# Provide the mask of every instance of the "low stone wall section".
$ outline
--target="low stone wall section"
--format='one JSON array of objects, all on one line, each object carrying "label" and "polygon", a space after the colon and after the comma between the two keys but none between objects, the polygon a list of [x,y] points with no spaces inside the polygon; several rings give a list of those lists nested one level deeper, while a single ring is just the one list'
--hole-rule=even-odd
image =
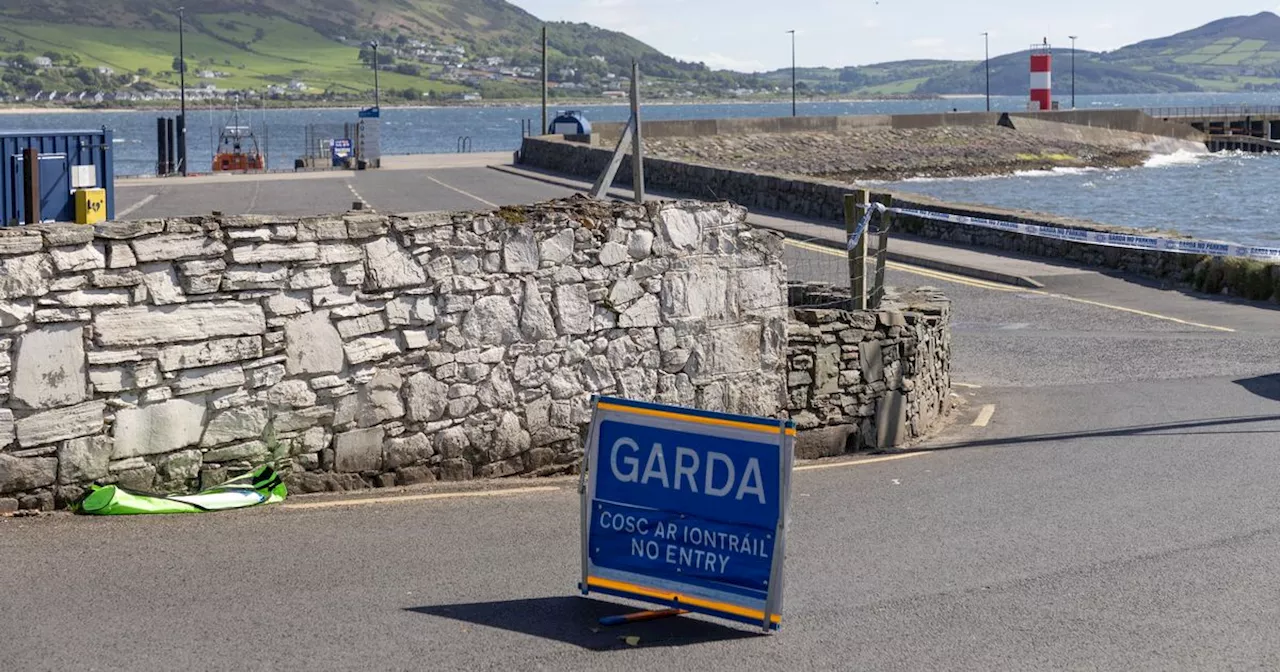
[{"label": "low stone wall section", "polygon": [[0,229],[0,510],[47,509],[76,501],[91,481],[168,492],[208,486],[264,460],[285,460],[295,492],[571,471],[579,463],[592,393],[772,417],[786,413],[787,294],[780,237],[745,226],[743,208],[722,203],[606,204],[577,198],[493,212],[391,216],[363,214],[299,219],[269,216],[213,217]]},{"label": "low stone wall section", "polygon": [[922,439],[950,411],[951,361],[950,302],[937,291],[925,289],[887,296],[878,311],[850,310],[848,291],[824,285],[794,285],[789,292],[793,310],[788,332],[788,409],[798,428],[797,455],[807,458],[825,457],[868,449],[890,449]]},{"label": "low stone wall section", "polygon": [[[1057,240],[965,225],[901,216],[896,218],[893,231],[968,247],[983,247],[1121,271],[1213,293],[1224,293],[1251,299],[1280,301],[1280,264],[1152,251],[1106,247],[1083,242]],[[781,176],[738,169],[646,157],[645,182],[651,190],[704,199],[729,200],[753,210],[776,212],[832,223],[843,222],[843,198],[854,186],[815,178]],[[525,138],[521,153],[521,162],[532,167],[590,179],[598,177],[607,167],[611,151],[553,138]],[[947,203],[923,196],[901,192],[877,191],[892,197],[894,205],[1000,220],[1092,231],[1149,235],[1153,233],[1040,213]],[[615,185],[625,187],[631,182],[630,161],[623,161]]]}]

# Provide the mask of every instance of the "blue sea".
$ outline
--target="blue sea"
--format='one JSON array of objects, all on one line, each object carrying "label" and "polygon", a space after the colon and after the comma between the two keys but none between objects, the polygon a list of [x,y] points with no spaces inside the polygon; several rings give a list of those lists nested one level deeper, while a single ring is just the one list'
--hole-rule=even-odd
[{"label": "blue sea", "polygon": [[[1085,218],[1109,224],[1142,228],[1174,229],[1193,236],[1245,243],[1275,245],[1280,239],[1280,224],[1272,213],[1280,211],[1280,200],[1274,185],[1280,182],[1280,157],[1227,154],[1204,157],[1185,155],[1156,158],[1147,167],[1113,171],[1065,171],[976,179],[914,180],[893,184],[894,188],[918,192],[949,200],[1029,209]],[[509,106],[383,109],[381,134],[383,154],[455,153],[462,138],[468,138],[472,151],[512,151],[520,146],[522,123],[540,123],[539,106]],[[155,119],[165,113],[150,111],[96,111],[59,113],[0,114],[0,131],[93,129],[105,127],[115,132],[116,172],[121,176],[151,174],[155,167]],[[357,121],[355,109],[244,109],[238,111],[240,124],[250,124],[259,135],[271,169],[289,169],[303,152],[308,125],[339,126]],[[980,96],[947,99],[801,103],[797,113],[805,116],[920,113],[985,110],[986,100]],[[1077,97],[1077,107],[1093,109],[1223,105],[1280,105],[1280,94],[1185,94]],[[790,102],[725,104],[646,104],[642,117],[652,120],[790,116]],[[211,162],[217,130],[233,122],[234,111],[189,106],[189,151],[193,167],[200,170]],[[591,121],[624,121],[629,114],[627,105],[574,106]],[[1025,110],[1025,97],[992,97],[994,110]],[[551,107],[551,115],[566,107]]]}]

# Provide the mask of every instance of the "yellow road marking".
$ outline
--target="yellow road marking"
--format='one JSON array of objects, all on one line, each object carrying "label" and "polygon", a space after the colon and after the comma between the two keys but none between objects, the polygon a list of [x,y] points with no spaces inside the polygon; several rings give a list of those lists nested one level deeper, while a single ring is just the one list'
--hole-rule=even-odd
[{"label": "yellow road marking", "polygon": [[906,459],[926,455],[929,453],[918,452],[914,453],[906,453],[866,459],[816,464],[812,464],[794,467],[792,471],[806,471],[850,467],[854,467],[864,465]]},{"label": "yellow road marking", "polygon": [[986,427],[992,418],[996,409],[995,405],[991,404],[983,406],[975,420],[973,421],[972,426],[977,427]]},{"label": "yellow road marking", "polygon": [[[1020,293],[1058,299],[1142,316],[1189,326],[1230,333],[1234,333],[1236,329],[1191,321],[1162,314],[1044,291],[1000,283],[969,278],[949,273],[916,267],[894,262],[886,262],[886,267],[913,274],[963,285],[997,291]],[[795,241],[788,240],[787,244],[798,248],[847,259],[847,253],[836,249]]]},{"label": "yellow road marking", "polygon": [[389,496],[315,502],[284,504],[280,508],[291,509],[309,509],[330,508],[385,503],[398,503],[450,499],[496,497],[544,492],[561,491],[562,488],[554,486],[531,487],[446,493],[436,493],[416,495]]}]

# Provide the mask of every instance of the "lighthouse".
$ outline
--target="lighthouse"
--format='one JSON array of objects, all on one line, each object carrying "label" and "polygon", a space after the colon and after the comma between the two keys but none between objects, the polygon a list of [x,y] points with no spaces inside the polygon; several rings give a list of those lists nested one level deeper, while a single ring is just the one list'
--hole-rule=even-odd
[{"label": "lighthouse", "polygon": [[1052,55],[1051,49],[1046,37],[1042,44],[1032,46],[1030,53],[1030,97],[1029,110],[1034,111],[1047,111],[1052,109],[1051,81]]}]

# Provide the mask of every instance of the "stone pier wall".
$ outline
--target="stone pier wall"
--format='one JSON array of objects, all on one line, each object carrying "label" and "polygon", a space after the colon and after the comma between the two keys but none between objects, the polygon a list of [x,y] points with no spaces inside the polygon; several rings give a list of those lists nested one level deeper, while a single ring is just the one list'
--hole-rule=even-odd
[{"label": "stone pier wall", "polygon": [[291,462],[293,489],[309,491],[570,471],[579,460],[591,393],[776,417],[786,411],[787,296],[780,238],[748,228],[739,206],[685,202],[639,207],[574,199],[486,213],[339,216],[302,219],[266,216],[198,218],[0,229],[0,510],[47,509],[76,501],[91,481],[173,492],[208,486],[265,459]]},{"label": "stone pier wall", "polygon": [[867,449],[897,448],[925,436],[950,410],[950,301],[932,289],[887,296],[878,310],[847,310],[848,291],[817,284],[791,286],[792,319],[788,333],[788,409],[798,428],[797,454],[808,459]]}]

